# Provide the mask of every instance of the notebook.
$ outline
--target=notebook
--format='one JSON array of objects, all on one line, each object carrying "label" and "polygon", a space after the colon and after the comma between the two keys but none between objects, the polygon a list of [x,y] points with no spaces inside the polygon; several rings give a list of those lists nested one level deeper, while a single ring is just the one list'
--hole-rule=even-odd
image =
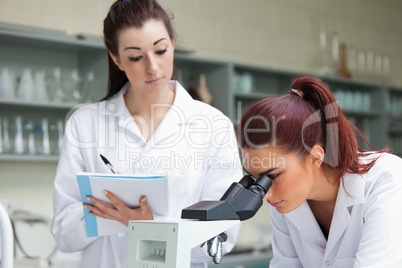
[{"label": "notebook", "polygon": [[[148,204],[153,214],[160,215],[165,215],[168,208],[167,189],[167,174],[107,174],[81,172],[76,174],[81,196],[82,202],[92,204],[85,197],[92,196],[107,204],[112,205],[107,197],[103,194],[103,190],[107,190],[114,194],[117,198],[126,205],[133,208],[139,207],[139,200],[142,195],[146,195]],[[85,224],[88,237],[94,237],[120,233],[127,233],[127,227],[119,222],[114,220],[105,219],[98,217],[89,214],[89,210],[84,207]]]}]

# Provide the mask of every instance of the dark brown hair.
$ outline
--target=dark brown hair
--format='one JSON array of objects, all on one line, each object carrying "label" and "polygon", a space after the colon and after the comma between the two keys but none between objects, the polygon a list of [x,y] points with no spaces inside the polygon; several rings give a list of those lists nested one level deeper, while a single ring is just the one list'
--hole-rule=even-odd
[{"label": "dark brown hair", "polygon": [[[114,55],[118,56],[118,49],[119,45],[118,38],[120,33],[124,30],[133,27],[140,28],[147,22],[151,20],[159,20],[163,22],[170,38],[173,42],[175,35],[174,30],[171,24],[171,19],[164,9],[154,0],[119,0],[113,3],[104,21],[104,27],[103,32],[105,45],[108,51]],[[126,74],[117,67],[112,58],[108,55],[109,74],[108,81],[108,88],[107,93],[104,99],[108,99],[118,92],[121,88],[128,80]]]},{"label": "dark brown hair", "polygon": [[[347,172],[359,174],[364,174],[373,166],[376,159],[366,164],[359,163],[359,153],[366,152],[358,146],[355,132],[374,150],[370,144],[356,127],[342,113],[334,97],[325,83],[319,79],[311,77],[299,77],[293,80],[291,88],[296,90],[300,95],[293,93],[267,98],[259,101],[253,105],[245,112],[240,121],[237,132],[238,142],[241,148],[254,149],[266,146],[275,146],[288,152],[292,152],[304,157],[310,153],[311,148],[315,145],[321,145],[325,152],[323,163],[324,167],[336,167],[339,171],[339,179]],[[384,149],[379,152],[387,151]]]}]

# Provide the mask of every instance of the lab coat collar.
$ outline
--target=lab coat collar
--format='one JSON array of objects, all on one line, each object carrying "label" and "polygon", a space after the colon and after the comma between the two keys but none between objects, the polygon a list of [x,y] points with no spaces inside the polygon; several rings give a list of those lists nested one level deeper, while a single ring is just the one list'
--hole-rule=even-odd
[{"label": "lab coat collar", "polygon": [[[176,81],[170,81],[169,86],[175,93],[175,98],[171,107],[163,119],[151,138],[152,143],[147,145],[156,144],[167,138],[180,132],[182,128],[187,126],[187,120],[195,115],[200,114],[200,111],[195,108],[194,102],[195,102],[185,89]],[[119,124],[123,127],[128,123],[124,120],[131,116],[125,104],[124,95],[128,90],[130,85],[128,81],[118,93],[117,93],[103,104],[104,114],[119,117],[123,117],[123,120],[119,120]],[[135,124],[134,127],[133,133],[139,137],[141,137],[141,133]],[[163,133],[157,130],[159,129],[163,129]]]},{"label": "lab coat collar", "polygon": [[[188,93],[181,85],[178,81],[170,81],[169,86],[175,93],[175,98],[172,106],[180,107],[182,109],[184,108],[186,113],[186,117],[192,116],[198,114],[194,109],[191,109],[193,100],[191,96]],[[125,104],[124,98],[124,94],[128,91],[130,84],[128,81],[122,88],[119,92],[106,101],[105,108],[106,106],[105,113],[107,115],[114,115],[118,116],[125,115],[130,115],[128,110]]]},{"label": "lab coat collar", "polygon": [[130,115],[128,110],[125,104],[124,98],[124,94],[128,91],[130,84],[128,81],[121,89],[119,92],[118,92],[113,96],[107,100],[105,102],[105,114],[108,115],[122,116],[122,115],[126,116]]},{"label": "lab coat collar", "polygon": [[149,146],[159,144],[164,140],[174,135],[178,136],[175,138],[179,139],[180,134],[183,127],[186,127],[187,120],[196,110],[192,104],[194,101],[184,88],[176,81],[170,81],[169,87],[175,92],[175,97],[174,101],[172,105],[162,120],[160,124],[156,130],[151,138],[151,143],[148,143]]},{"label": "lab coat collar", "polygon": [[365,188],[366,178],[366,174],[352,174],[348,173],[342,178],[338,193],[337,202],[342,202],[344,207],[349,207],[360,204],[364,202]]},{"label": "lab coat collar", "polygon": [[347,173],[341,180],[334,212],[332,220],[331,225],[326,252],[324,259],[336,245],[339,239],[340,239],[347,228],[351,220],[351,210],[353,206],[363,203],[364,199],[365,179],[366,175],[352,174]]},{"label": "lab coat collar", "polygon": [[[308,240],[323,250],[325,250],[325,257],[329,254],[343,234],[350,223],[351,217],[350,213],[351,207],[363,203],[364,199],[365,179],[367,175],[351,174],[347,173],[342,179],[339,189],[333,217],[330,230],[330,233],[327,241],[321,231],[320,227],[313,214],[306,200],[300,207],[293,211],[286,214],[286,218],[298,229],[300,234],[304,235],[306,240]],[[302,218],[304,222],[300,222]]]},{"label": "lab coat collar", "polygon": [[[320,227],[313,214],[308,204],[307,199],[296,209],[286,214],[285,216],[290,222],[292,224],[298,229],[301,235],[305,236],[305,239],[311,241],[315,245],[320,248],[324,251],[326,246],[326,240],[321,231]],[[303,222],[300,220],[303,219]]]}]

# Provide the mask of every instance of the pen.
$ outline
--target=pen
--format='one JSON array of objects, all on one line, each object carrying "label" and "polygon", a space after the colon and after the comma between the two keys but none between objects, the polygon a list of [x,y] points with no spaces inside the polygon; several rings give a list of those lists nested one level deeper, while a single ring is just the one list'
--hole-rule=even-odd
[{"label": "pen", "polygon": [[113,168],[112,164],[108,161],[108,159],[101,154],[100,155],[100,156],[103,161],[108,168],[114,173],[116,172],[114,171]]}]

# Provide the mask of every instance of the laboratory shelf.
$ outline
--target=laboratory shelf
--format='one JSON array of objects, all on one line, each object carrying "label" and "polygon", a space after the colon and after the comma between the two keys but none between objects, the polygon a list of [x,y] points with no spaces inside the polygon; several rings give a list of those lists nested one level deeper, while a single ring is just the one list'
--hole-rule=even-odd
[{"label": "laboratory shelf", "polygon": [[35,155],[15,154],[0,154],[0,161],[5,161],[24,162],[57,162],[59,157],[57,156],[59,155]]},{"label": "laboratory shelf", "polygon": [[270,97],[275,96],[274,94],[262,93],[253,93],[239,92],[239,91],[234,93],[234,96],[237,98],[245,99],[258,100]]},{"label": "laboratory shelf", "polygon": [[[58,67],[66,74],[76,69],[81,73],[87,73],[92,70],[95,74],[95,83],[91,86],[96,94],[92,100],[99,100],[105,95],[107,83],[107,52],[100,36],[72,35],[57,31],[7,23],[0,23],[0,61],[3,67],[8,67],[18,73],[27,68],[34,70],[47,70]],[[261,99],[282,94],[288,93],[293,79],[299,76],[309,74],[300,72],[290,71],[250,64],[198,57],[194,51],[181,51],[177,49],[175,56],[175,68],[173,78],[178,80],[187,90],[191,84],[198,86],[200,74],[205,73],[207,86],[213,98],[213,106],[221,111],[230,118],[235,125],[241,116],[252,104]],[[391,117],[389,102],[397,99],[402,101],[402,88],[385,84],[353,80],[336,77],[321,76],[321,79],[341,98],[337,100],[348,118],[358,125],[364,127],[363,131],[375,148],[379,149],[389,145],[390,141],[397,138],[402,140],[402,132],[388,121],[395,121],[394,115],[402,111],[396,110]],[[0,99],[0,116],[9,117],[11,122],[15,115],[22,115],[25,119],[32,115],[35,120],[49,116],[51,120],[64,119],[76,105],[75,103],[31,102]],[[369,98],[364,107],[362,99],[357,106],[349,99],[350,95]],[[1,155],[1,159],[8,159],[19,162],[19,157],[8,155]],[[35,157],[36,161],[49,161],[49,157]],[[246,88],[240,80],[247,76]],[[402,141],[401,147],[394,151],[402,151]],[[399,107],[399,104],[391,107]]]},{"label": "laboratory shelf", "polygon": [[379,117],[383,115],[383,112],[381,111],[374,111],[376,110],[370,111],[360,111],[347,109],[343,109],[341,108],[343,113],[347,115],[350,115],[359,117],[363,117],[372,118]]},{"label": "laboratory shelf", "polygon": [[38,109],[62,110],[69,110],[73,108],[78,105],[80,104],[76,103],[72,103],[54,102],[32,101],[27,101],[12,99],[1,99],[0,97],[0,105],[2,109],[8,107],[23,109],[27,108]]}]

